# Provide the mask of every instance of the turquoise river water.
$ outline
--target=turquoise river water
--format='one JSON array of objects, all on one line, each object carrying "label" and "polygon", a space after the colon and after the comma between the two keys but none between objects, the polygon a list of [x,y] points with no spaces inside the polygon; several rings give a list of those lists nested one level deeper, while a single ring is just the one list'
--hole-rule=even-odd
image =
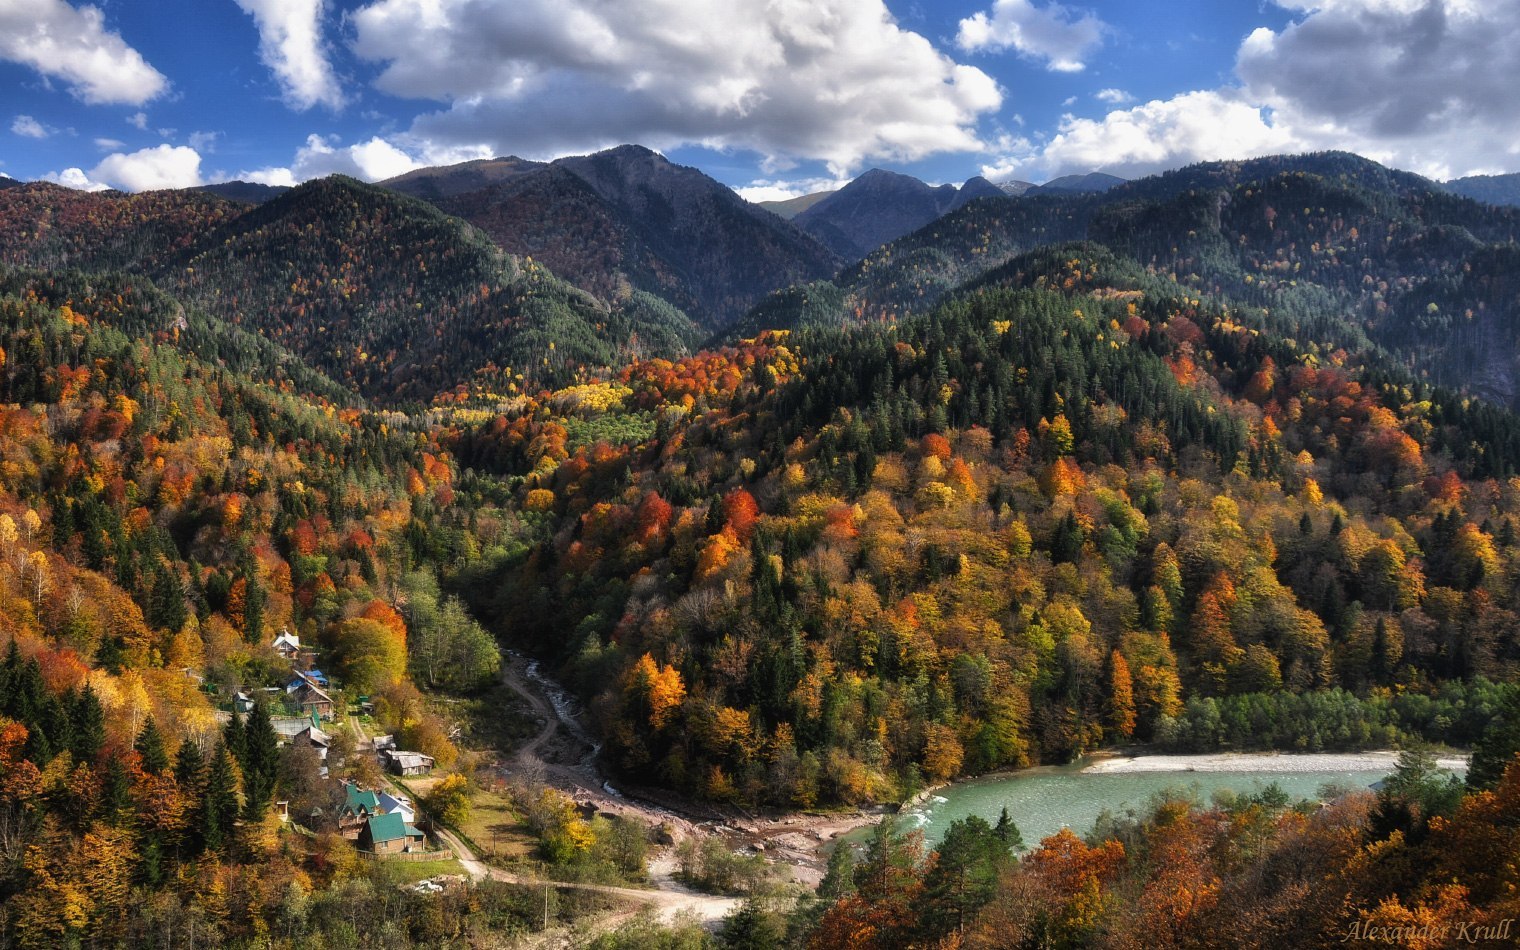
[{"label": "turquoise river water", "polygon": [[[1153,797],[1166,790],[1188,789],[1206,804],[1217,792],[1226,790],[1241,794],[1257,792],[1274,782],[1293,799],[1321,799],[1334,790],[1368,788],[1391,772],[1393,757],[1373,755],[1187,756],[1145,756],[1135,760],[1113,759],[1090,760],[1066,766],[1044,767],[956,782],[902,811],[902,829],[920,828],[932,846],[952,822],[975,813],[992,824],[1005,806],[1028,846],[1035,846],[1043,838],[1067,826],[1084,835],[1105,809],[1120,815],[1127,809],[1142,811]],[[1461,773],[1462,760],[1443,760],[1442,765]],[[858,831],[849,837],[858,841],[864,836]]]}]

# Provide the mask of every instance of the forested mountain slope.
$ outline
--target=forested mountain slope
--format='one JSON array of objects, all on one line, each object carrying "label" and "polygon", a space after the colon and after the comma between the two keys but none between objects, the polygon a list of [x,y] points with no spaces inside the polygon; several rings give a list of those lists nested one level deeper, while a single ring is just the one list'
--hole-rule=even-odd
[{"label": "forested mountain slope", "polygon": [[[1520,641],[1512,635],[1520,497],[1507,480],[1520,461],[1517,418],[1306,340],[1287,339],[1273,313],[1215,303],[1090,244],[1030,257],[1020,274],[954,295],[929,314],[892,325],[773,334],[688,361],[637,363],[623,373],[615,399],[578,400],[562,422],[524,411],[448,442],[463,466],[520,477],[519,504],[540,516],[538,542],[466,584],[475,606],[511,634],[554,654],[591,703],[616,762],[632,776],[717,798],[790,804],[894,799],[923,780],[1069,757],[1102,743],[1141,738],[1198,749],[1245,743],[1328,749],[1385,743],[1407,734],[1456,743],[1472,741],[1501,695],[1484,678],[1512,679],[1520,667]],[[555,448],[591,422],[623,439],[577,450]],[[1250,709],[1266,710],[1271,726],[1236,723]]]},{"label": "forested mountain slope", "polygon": [[[282,629],[318,650],[334,686],[373,696],[385,727],[400,730],[400,741],[451,763],[457,752],[409,677],[410,670],[446,669],[436,686],[469,687],[495,672],[496,644],[437,591],[434,563],[410,546],[406,526],[454,507],[456,474],[427,433],[400,414],[371,415],[342,405],[349,395],[267,341],[230,327],[152,288],[141,275],[5,273],[0,273],[0,549],[0,818],[6,830],[0,878],[4,939],[19,946],[156,945],[183,931],[215,944],[267,933],[294,892],[314,906],[337,907],[336,890],[356,880],[348,846],[329,833],[294,848],[270,806],[276,795],[308,822],[315,808],[336,818],[336,807],[315,755],[280,751],[268,718],[274,698],[224,727],[234,690],[280,698],[291,667],[270,646]],[[317,915],[284,932],[291,945],[320,944],[331,924]],[[373,763],[351,754],[334,774],[374,781]]]},{"label": "forested mountain slope", "polygon": [[171,292],[234,325],[253,330],[299,354],[308,364],[371,400],[425,400],[485,370],[503,390],[576,379],[581,372],[617,364],[636,353],[681,353],[696,332],[684,317],[656,300],[628,293],[613,307],[560,281],[540,265],[510,257],[475,228],[416,199],[337,176],[306,184],[255,207],[195,191],[94,195],[40,184],[9,190],[0,201],[0,254],[10,263],[53,269],[122,270],[147,275]]},{"label": "forested mountain slope", "polygon": [[489,163],[494,181],[473,191],[462,184],[478,174],[477,163],[416,171],[384,184],[436,201],[443,209],[475,224],[511,252],[540,261],[571,282],[616,303],[633,288],[661,297],[710,332],[727,326],[767,293],[800,282],[833,276],[841,262],[833,253],[798,228],[752,204],[696,169],[676,165],[640,146],[622,147],[539,166],[508,159],[510,174]]},{"label": "forested mountain slope", "polygon": [[[1090,239],[1203,293],[1241,300],[1302,321],[1341,320],[1348,334],[1364,333],[1418,375],[1513,406],[1520,395],[1516,380],[1519,358],[1504,300],[1495,299],[1491,283],[1459,276],[1484,271],[1520,236],[1520,213],[1455,196],[1428,180],[1342,152],[1199,165],[1115,186],[1103,194],[1045,195],[979,201],[875,252],[839,276],[841,315],[824,321],[892,321],[930,308],[950,290],[1022,254],[1065,240]],[[766,303],[774,326],[794,326],[782,305]]]}]

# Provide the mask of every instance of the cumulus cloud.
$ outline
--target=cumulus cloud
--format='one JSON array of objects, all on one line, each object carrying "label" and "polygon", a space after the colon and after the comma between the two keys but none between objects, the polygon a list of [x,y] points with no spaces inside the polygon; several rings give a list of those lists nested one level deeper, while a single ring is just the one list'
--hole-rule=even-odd
[{"label": "cumulus cloud", "polygon": [[1094,97],[1101,102],[1113,105],[1122,105],[1133,101],[1134,97],[1126,91],[1118,88],[1106,88],[1097,92]]},{"label": "cumulus cloud", "polygon": [[16,115],[11,125],[11,132],[19,136],[40,139],[46,138],[51,134],[51,130],[43,125],[30,115]]},{"label": "cumulus cloud", "polygon": [[76,97],[89,104],[118,103],[140,104],[163,94],[168,88],[168,80],[114,32],[105,29],[103,13],[94,6],[73,7],[62,0],[6,0],[0,4],[0,58],[29,66],[46,77],[61,79]]},{"label": "cumulus cloud", "polygon": [[937,152],[978,150],[978,119],[999,106],[1003,96],[992,78],[937,51],[924,37],[900,27],[880,0],[778,0],[768,3],[716,4],[701,0],[521,0],[508,4],[479,0],[377,0],[351,14],[355,53],[382,66],[376,85],[390,95],[444,101],[447,109],[418,117],[410,131],[414,141],[440,147],[486,143],[494,152],[546,157],[631,141],[666,149],[685,144],[758,151],[778,171],[801,159],[824,159],[840,175],[868,159],[915,159]]},{"label": "cumulus cloud", "polygon": [[125,147],[125,143],[117,139],[105,137],[99,137],[94,139],[95,146],[101,150],[109,152],[119,150]]},{"label": "cumulus cloud", "polygon": [[[106,157],[89,172],[88,181],[131,192],[159,189],[192,187],[201,184],[200,167],[201,157],[192,147],[164,145],[128,153],[114,153]],[[79,170],[69,168],[62,175],[68,175]],[[91,187],[89,183],[73,187]]]},{"label": "cumulus cloud", "polygon": [[148,118],[145,112],[137,112],[126,119],[127,123],[140,130],[147,131],[148,122]]},{"label": "cumulus cloud", "polygon": [[102,191],[111,187],[101,182],[94,181],[81,169],[77,167],[71,167],[59,172],[52,172],[43,176],[42,180],[47,181],[70,188],[87,191]]},{"label": "cumulus cloud", "polygon": [[1051,177],[1067,173],[1102,170],[1125,177],[1136,177],[1207,159],[1253,157],[1296,149],[1297,141],[1288,130],[1268,121],[1260,108],[1229,92],[1199,91],[1164,100],[1155,100],[1127,110],[1115,110],[1099,120],[1064,116],[1056,135],[1040,146],[1025,142],[1026,149],[983,168],[983,174],[994,180],[1039,169]]},{"label": "cumulus cloud", "polygon": [[1520,141],[1513,133],[1520,121],[1520,97],[1515,96],[1511,77],[1520,74],[1520,3],[1473,0],[1278,0],[1280,5],[1305,15],[1279,32],[1258,28],[1241,45],[1235,69],[1250,97],[1272,107],[1310,141],[1334,140],[1371,155],[1438,176],[1513,169],[1520,160]]},{"label": "cumulus cloud", "polygon": [[1051,71],[1076,72],[1085,69],[1087,56],[1101,45],[1108,28],[1102,20],[1090,13],[1077,14],[1057,2],[1039,8],[1029,0],[995,0],[990,12],[980,12],[960,21],[956,42],[963,49],[968,51],[1013,49],[1022,55],[1044,63]]},{"label": "cumulus cloud", "polygon": [[299,150],[289,167],[272,167],[240,172],[239,178],[264,184],[290,186],[312,179],[334,174],[342,174],[368,181],[383,180],[423,166],[424,162],[417,159],[389,141],[377,136],[368,141],[344,147],[337,144],[336,138],[326,138],[313,133]]},{"label": "cumulus cloud", "polygon": [[1511,93],[1509,77],[1520,73],[1520,4],[1459,0],[1278,0],[1278,5],[1300,15],[1281,31],[1259,28],[1244,40],[1237,53],[1235,84],[1219,89],[1195,91],[1109,113],[1098,120],[1066,116],[1053,136],[1022,151],[1006,153],[988,168],[1011,172],[1059,174],[1099,169],[1122,175],[1143,174],[1196,161],[1244,158],[1277,152],[1344,149],[1437,178],[1520,168],[1520,98]]},{"label": "cumulus cloud", "polygon": [[320,103],[336,110],[344,104],[342,89],[329,61],[322,38],[322,23],[325,11],[325,0],[236,0],[239,7],[253,17],[260,37],[260,60],[272,70],[281,88],[284,101],[292,108],[304,111]]}]

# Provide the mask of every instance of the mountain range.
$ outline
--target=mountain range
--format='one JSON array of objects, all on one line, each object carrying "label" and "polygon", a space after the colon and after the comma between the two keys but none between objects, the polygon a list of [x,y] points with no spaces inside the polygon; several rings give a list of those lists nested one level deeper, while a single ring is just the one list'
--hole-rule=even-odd
[{"label": "mountain range", "polygon": [[[1204,164],[1132,182],[1098,174],[1057,179],[1014,195],[984,179],[937,187],[878,168],[811,202],[789,220],[746,201],[696,169],[675,166],[648,149],[628,146],[548,163],[506,157],[413,171],[374,187],[336,178],[284,190],[240,181],[179,192],[88,195],[41,183],[9,185],[0,204],[0,259],[24,267],[128,270],[149,277],[194,306],[267,334],[361,397],[418,399],[511,368],[506,386],[558,383],[618,362],[625,353],[678,355],[711,336],[732,339],[773,327],[900,319],[933,306],[946,293],[1042,246],[1089,239],[1208,292],[1299,311],[1345,340],[1373,342],[1407,365],[1505,405],[1516,403],[1520,343],[1504,276],[1518,213],[1455,195],[1460,186],[1496,195],[1505,178],[1438,184],[1341,153]],[[307,237],[283,248],[277,241],[297,233]]]}]

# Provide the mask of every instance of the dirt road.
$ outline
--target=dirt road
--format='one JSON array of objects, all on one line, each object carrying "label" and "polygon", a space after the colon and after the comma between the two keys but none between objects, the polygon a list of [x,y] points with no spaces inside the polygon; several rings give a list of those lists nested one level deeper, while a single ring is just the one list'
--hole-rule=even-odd
[{"label": "dirt road", "polygon": [[[709,926],[713,926],[739,906],[740,899],[702,894],[686,888],[670,876],[668,869],[652,868],[652,877],[658,888],[649,890],[614,886],[568,882],[547,882],[537,878],[523,876],[492,867],[481,861],[460,837],[443,828],[435,828],[436,836],[453,850],[468,874],[475,879],[489,878],[513,884],[550,886],[562,889],[575,889],[597,892],[650,907],[660,919],[668,923],[681,915],[688,915]],[[610,922],[602,921],[595,926],[604,930]]]}]

